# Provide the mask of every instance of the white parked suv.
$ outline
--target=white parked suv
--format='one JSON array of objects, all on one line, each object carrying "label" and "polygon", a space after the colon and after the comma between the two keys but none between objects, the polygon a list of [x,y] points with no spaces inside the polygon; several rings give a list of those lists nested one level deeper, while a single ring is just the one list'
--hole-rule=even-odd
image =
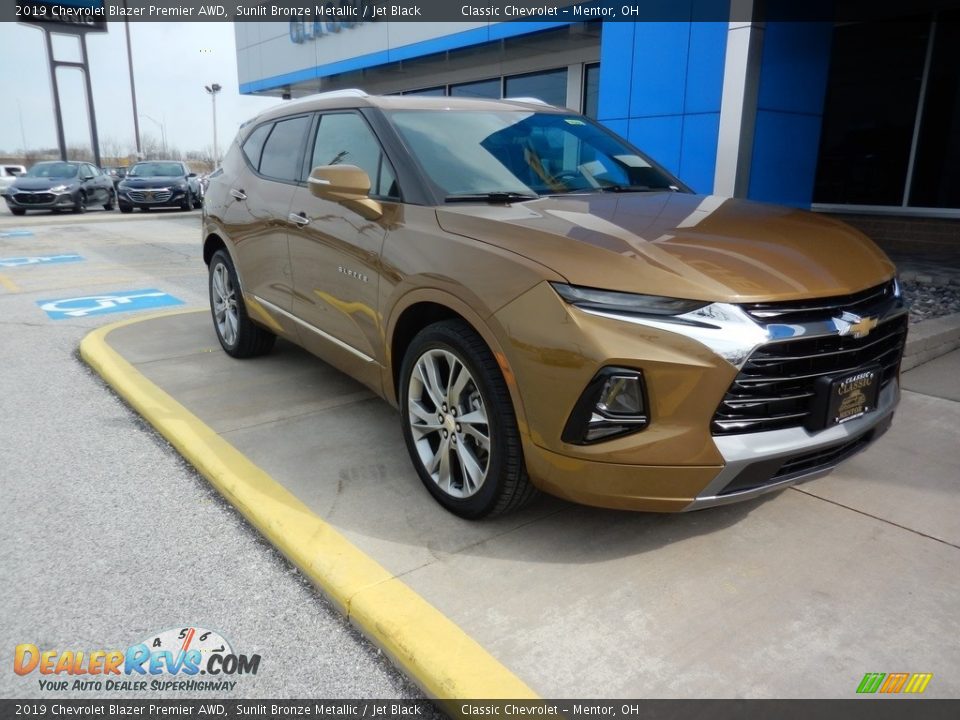
[{"label": "white parked suv", "polygon": [[26,172],[26,168],[21,165],[0,165],[0,195],[13,183],[17,176]]}]

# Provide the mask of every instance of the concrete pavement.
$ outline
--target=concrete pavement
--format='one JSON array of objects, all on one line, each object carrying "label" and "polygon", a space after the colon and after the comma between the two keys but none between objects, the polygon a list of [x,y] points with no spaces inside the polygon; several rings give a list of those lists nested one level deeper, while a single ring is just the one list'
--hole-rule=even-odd
[{"label": "concrete pavement", "polygon": [[116,329],[106,339],[110,346],[348,540],[459,627],[543,697],[852,697],[865,672],[933,672],[928,697],[960,697],[960,438],[960,403],[921,392],[949,395],[960,368],[958,352],[942,358],[943,369],[904,377],[906,390],[892,430],[873,447],[825,478],[749,503],[681,515],[634,514],[591,509],[548,498],[505,518],[475,524],[449,515],[431,500],[408,462],[395,411],[360,386],[292,345],[280,342],[272,355],[247,362],[229,359],[219,348],[207,312],[148,320]]}]

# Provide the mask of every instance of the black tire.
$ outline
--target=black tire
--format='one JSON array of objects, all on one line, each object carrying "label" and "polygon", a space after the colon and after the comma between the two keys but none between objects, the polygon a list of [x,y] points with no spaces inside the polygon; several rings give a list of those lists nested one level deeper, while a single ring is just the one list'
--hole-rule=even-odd
[{"label": "black tire", "polygon": [[79,192],[77,200],[73,208],[73,212],[81,214],[86,212],[87,206],[87,197],[85,192]]},{"label": "black tire", "polygon": [[[267,354],[273,347],[277,338],[274,334],[255,324],[250,320],[246,310],[236,272],[229,254],[222,248],[214,254],[209,264],[208,289],[211,311],[215,332],[222,347],[226,353],[235,358],[248,358]],[[224,272],[224,279],[228,278],[235,304],[236,318],[236,337],[230,338],[229,333],[218,319],[215,297],[218,293],[215,287],[215,278],[220,272]]]},{"label": "black tire", "polygon": [[103,205],[103,209],[107,211],[113,211],[116,200],[116,194],[114,190],[109,190],[107,202]]},{"label": "black tire", "polygon": [[[400,375],[400,403],[403,434],[413,464],[427,490],[444,508],[461,517],[475,519],[504,514],[519,509],[538,494],[528,477],[513,405],[504,379],[496,360],[483,340],[465,321],[447,320],[427,326],[412,341],[403,359]],[[484,453],[487,465],[485,477],[470,496],[459,497],[442,489],[426,468],[412,430],[409,407],[411,380],[418,362],[430,351],[449,353],[471,374],[467,387],[474,390],[466,401],[459,395],[460,413],[470,413],[480,407],[486,412],[486,428],[490,451]],[[452,475],[459,468],[460,485],[455,487],[455,478],[451,478],[451,487],[457,492],[464,492],[467,472],[459,459],[460,453],[451,449],[448,462]],[[425,451],[438,453],[433,444],[440,441],[440,430],[421,435],[420,443],[429,442],[431,449]],[[454,432],[459,438],[461,446],[470,439],[467,432],[461,433],[460,423],[455,423],[455,429],[448,430],[455,450]],[[454,398],[449,393],[450,364],[446,368],[447,401]],[[419,405],[429,413],[446,414],[446,407],[429,409]],[[483,447],[474,444],[473,459],[480,457],[476,450]],[[457,418],[456,408],[450,407],[450,418]]]},{"label": "black tire", "polygon": [[192,193],[188,190],[185,194],[180,206],[181,211],[190,211],[193,206]]},{"label": "black tire", "polygon": [[130,205],[122,202],[118,202],[120,213],[130,213],[133,211],[133,207]]},{"label": "black tire", "polygon": [[193,203],[193,208],[196,209],[201,209],[202,207],[202,195],[198,196],[194,196]]},{"label": "black tire", "polygon": [[11,213],[16,216],[21,216],[25,215],[26,211],[25,209],[21,208],[10,208]]}]

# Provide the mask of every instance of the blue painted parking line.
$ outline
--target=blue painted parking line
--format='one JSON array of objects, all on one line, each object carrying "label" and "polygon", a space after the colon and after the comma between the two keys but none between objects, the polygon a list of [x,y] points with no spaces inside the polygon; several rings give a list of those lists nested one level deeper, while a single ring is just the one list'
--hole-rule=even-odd
[{"label": "blue painted parking line", "polygon": [[87,296],[36,301],[38,305],[53,319],[64,319],[86,317],[122,312],[137,311],[171,306],[184,305],[183,301],[164,292],[154,289],[140,289]]},{"label": "blue painted parking line", "polygon": [[42,265],[81,261],[84,259],[81,255],[75,254],[58,254],[60,255],[37,256],[31,256],[0,258],[0,267],[17,267],[33,265]]},{"label": "blue painted parking line", "polygon": [[14,230],[10,231],[0,232],[0,238],[5,238],[28,237],[33,236],[33,232],[26,230]]}]

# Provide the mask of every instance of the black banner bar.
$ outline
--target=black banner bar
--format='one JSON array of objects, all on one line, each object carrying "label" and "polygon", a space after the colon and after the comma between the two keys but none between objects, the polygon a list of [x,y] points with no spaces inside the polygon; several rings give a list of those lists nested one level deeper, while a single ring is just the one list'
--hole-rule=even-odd
[{"label": "black banner bar", "polygon": [[83,25],[123,20],[138,22],[314,22],[336,27],[371,22],[505,22],[528,21],[567,23],[596,21],[613,22],[700,21],[841,21],[894,19],[904,14],[960,7],[960,0],[912,0],[908,5],[892,0],[754,0],[748,3],[737,0],[542,0],[355,0],[129,0],[124,4],[122,0],[0,0],[0,21]]},{"label": "black banner bar", "polygon": [[53,698],[41,700],[0,700],[0,716],[4,719],[61,720],[65,718],[113,718],[132,717],[148,719],[189,718],[217,718],[229,720],[269,719],[304,717],[332,720],[404,720],[439,717],[438,706],[451,716],[460,718],[525,720],[547,718],[606,718],[610,720],[766,720],[953,720],[960,716],[960,700],[927,700],[919,698],[884,698],[874,697],[846,700],[553,700],[441,701],[437,706],[427,701],[381,700],[228,700],[217,698],[206,700],[61,700]]}]

